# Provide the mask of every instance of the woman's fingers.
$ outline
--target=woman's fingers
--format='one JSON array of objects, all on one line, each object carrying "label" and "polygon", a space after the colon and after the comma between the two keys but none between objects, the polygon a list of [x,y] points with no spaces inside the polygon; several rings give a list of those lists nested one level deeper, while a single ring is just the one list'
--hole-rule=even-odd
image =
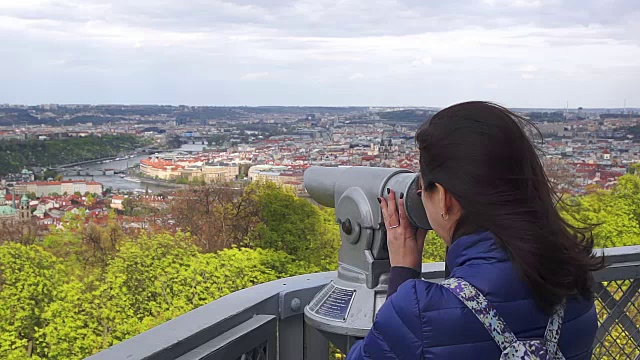
[{"label": "woman's fingers", "polygon": [[388,205],[387,210],[387,220],[388,220],[387,224],[391,227],[395,227],[399,225],[398,215],[396,203],[395,193],[392,189],[388,188],[388,197],[387,201]]},{"label": "woman's fingers", "polygon": [[398,204],[399,224],[406,229],[409,230],[412,228],[409,220],[408,219],[405,208],[405,201],[403,197],[404,194],[401,193],[401,196],[399,200],[398,199]]},{"label": "woman's fingers", "polygon": [[390,226],[390,224],[388,222],[388,204],[387,200],[383,197],[382,196],[378,198],[379,200],[382,211],[383,219],[384,222],[386,227]]},{"label": "woman's fingers", "polygon": [[380,198],[380,202],[384,220],[387,231],[387,241],[391,266],[403,266],[413,268],[420,271],[421,258],[424,239],[424,234],[421,239],[416,238],[417,230],[413,229],[405,211],[405,201],[403,192],[397,199],[394,190],[388,189],[388,193]]},{"label": "woman's fingers", "polygon": [[387,228],[392,228],[401,227],[408,233],[412,233],[413,229],[407,216],[405,208],[405,203],[404,194],[400,192],[400,198],[396,200],[395,192],[391,189],[388,189],[388,198],[382,197],[379,198],[384,221]]}]

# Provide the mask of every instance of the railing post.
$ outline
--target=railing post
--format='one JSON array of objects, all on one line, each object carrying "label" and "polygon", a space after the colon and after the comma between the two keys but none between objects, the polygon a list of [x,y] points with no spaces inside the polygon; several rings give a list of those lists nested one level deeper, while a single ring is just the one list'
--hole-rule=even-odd
[{"label": "railing post", "polygon": [[304,360],[327,360],[329,357],[329,342],[319,331],[305,323],[304,324]]},{"label": "railing post", "polygon": [[292,316],[280,320],[278,326],[278,360],[304,360],[304,323],[303,314],[298,315]]}]

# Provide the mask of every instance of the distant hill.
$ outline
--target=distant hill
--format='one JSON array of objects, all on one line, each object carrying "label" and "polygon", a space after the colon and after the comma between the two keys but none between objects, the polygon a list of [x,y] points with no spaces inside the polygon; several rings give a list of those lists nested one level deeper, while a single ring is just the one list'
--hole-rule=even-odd
[{"label": "distant hill", "polygon": [[21,171],[24,167],[49,167],[112,156],[117,156],[122,153],[131,151],[146,144],[141,139],[131,135],[104,135],[100,137],[91,136],[80,138],[70,138],[44,141],[36,140],[0,140],[0,176]]},{"label": "distant hill", "polygon": [[49,120],[45,119],[39,119],[31,115],[26,109],[12,108],[0,108],[0,126],[9,126],[22,124],[26,123],[39,125],[49,123]]},{"label": "distant hill", "polygon": [[315,113],[326,114],[324,113],[333,114],[342,114],[367,111],[369,109],[365,107],[338,107],[318,106],[314,107],[312,106],[308,107],[304,106],[303,107],[287,106],[260,106],[256,107],[248,107],[232,108],[249,113],[258,114],[283,113],[294,114],[306,114]]},{"label": "distant hill", "polygon": [[566,121],[566,119],[563,112],[559,111],[552,112],[530,112],[529,115],[530,120],[536,122],[562,122]]},{"label": "distant hill", "polygon": [[[342,115],[354,113],[362,113],[368,111],[368,107],[331,107],[313,106],[307,107],[285,106],[232,107],[216,106],[182,106],[138,105],[82,105],[66,106],[62,105],[54,108],[43,109],[39,106],[30,106],[26,108],[0,108],[0,126],[8,126],[21,124],[35,125],[44,124],[55,125],[64,117],[64,125],[71,125],[89,122],[96,124],[101,124],[126,120],[139,117],[156,118],[189,122],[193,121],[200,122],[211,119],[225,121],[244,120],[261,115],[285,114],[301,117],[308,114],[321,114]],[[37,116],[45,112],[47,116]]]},{"label": "distant hill", "polygon": [[618,119],[626,119],[639,118],[640,114],[636,113],[624,113],[626,114],[618,113],[605,113],[599,115],[600,119],[609,119],[613,118]]},{"label": "distant hill", "polygon": [[384,112],[380,112],[376,115],[379,115],[381,119],[391,122],[398,123],[421,123],[431,118],[436,112],[430,110],[412,109],[408,109],[406,110],[400,110]]}]

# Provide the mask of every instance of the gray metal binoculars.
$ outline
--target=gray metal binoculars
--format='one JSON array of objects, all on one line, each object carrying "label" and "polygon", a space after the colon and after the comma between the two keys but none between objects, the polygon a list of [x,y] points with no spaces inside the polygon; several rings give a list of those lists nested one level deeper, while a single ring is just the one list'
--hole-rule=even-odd
[{"label": "gray metal binoculars", "polygon": [[406,214],[413,227],[431,229],[418,193],[418,174],[405,170],[399,169],[364,167],[310,167],[304,173],[304,185],[309,195],[321,205],[335,208],[336,219],[340,227],[341,243],[337,278],[320,291],[305,309],[305,318],[308,323],[321,331],[339,348],[348,348],[349,337],[364,337],[372,325],[375,314],[386,299],[388,273],[390,269],[389,258],[386,242],[386,231],[380,206],[376,198],[387,195],[386,188],[394,189],[396,196],[404,192]]}]

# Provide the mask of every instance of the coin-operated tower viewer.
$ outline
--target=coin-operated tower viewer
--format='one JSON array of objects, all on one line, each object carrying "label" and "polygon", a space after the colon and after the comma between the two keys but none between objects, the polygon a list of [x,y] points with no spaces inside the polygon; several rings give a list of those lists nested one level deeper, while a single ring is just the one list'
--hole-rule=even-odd
[{"label": "coin-operated tower viewer", "polygon": [[431,230],[420,198],[417,194],[418,186],[418,175],[407,170],[384,168],[362,167],[310,167],[304,173],[304,185],[311,198],[322,205],[335,208],[336,220],[340,227],[341,241],[337,276],[317,294],[305,309],[305,320],[312,326],[319,330],[333,343],[345,353],[350,346],[352,341],[367,334],[372,325],[375,315],[386,299],[387,287],[390,264],[386,241],[386,230],[377,198],[386,195],[386,188],[393,189],[396,194],[405,193],[405,209],[412,226]]}]

